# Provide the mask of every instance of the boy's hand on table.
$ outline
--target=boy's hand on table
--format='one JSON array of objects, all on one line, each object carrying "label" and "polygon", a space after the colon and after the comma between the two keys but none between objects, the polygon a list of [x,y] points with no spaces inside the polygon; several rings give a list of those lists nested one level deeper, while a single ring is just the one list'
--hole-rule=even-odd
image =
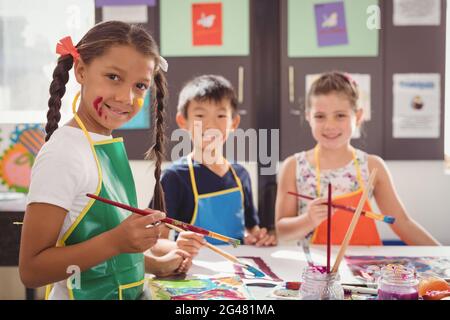
[{"label": "boy's hand on table", "polygon": [[178,274],[182,274],[187,273],[187,272],[190,268],[192,265],[192,256],[184,250],[178,249],[173,253],[183,258],[180,264],[175,272]]},{"label": "boy's hand on table", "polygon": [[166,255],[159,257],[155,257],[156,263],[155,269],[152,273],[159,277],[165,277],[177,274],[181,274],[185,273],[189,270],[192,265],[192,258],[190,254],[183,250],[177,249],[169,251]]},{"label": "boy's hand on table", "polygon": [[251,229],[247,229],[247,231],[244,240],[244,244],[248,245],[265,246],[273,246],[277,244],[277,240],[276,235],[272,232],[268,232],[266,228],[261,228],[258,226],[256,226]]},{"label": "boy's hand on table", "polygon": [[179,234],[179,235],[176,241],[177,247],[182,250],[190,254],[193,259],[198,253],[201,247],[206,244],[206,240],[205,240],[203,235],[189,231],[184,231]]}]

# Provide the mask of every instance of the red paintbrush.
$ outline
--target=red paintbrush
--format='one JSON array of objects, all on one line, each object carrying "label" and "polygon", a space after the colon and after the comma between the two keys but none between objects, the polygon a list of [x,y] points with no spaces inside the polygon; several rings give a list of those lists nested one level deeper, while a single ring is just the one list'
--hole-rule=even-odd
[{"label": "red paintbrush", "polygon": [[[179,226],[184,229],[220,240],[232,244],[235,248],[240,244],[240,240],[228,237],[196,226],[177,220],[170,218],[165,218],[160,221],[167,223],[177,226]],[[152,213],[141,209],[135,208],[125,204],[114,201],[91,194],[88,193],[87,196],[94,199],[132,212],[142,215],[146,216]]]},{"label": "red paintbrush", "polygon": [[331,197],[332,191],[332,187],[330,182],[328,185],[328,200],[327,207],[328,205],[327,220],[327,267],[326,272],[330,274],[330,267],[331,247],[331,219],[332,199],[332,195]]}]

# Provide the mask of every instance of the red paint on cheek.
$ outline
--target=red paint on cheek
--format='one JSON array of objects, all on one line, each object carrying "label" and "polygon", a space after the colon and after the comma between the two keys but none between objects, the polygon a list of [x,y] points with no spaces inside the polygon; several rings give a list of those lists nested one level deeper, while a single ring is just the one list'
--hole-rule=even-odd
[{"label": "red paint on cheek", "polygon": [[94,108],[97,112],[97,113],[101,118],[102,114],[102,106],[99,106],[100,102],[101,103],[103,99],[102,97],[98,97],[94,100],[93,104]]}]

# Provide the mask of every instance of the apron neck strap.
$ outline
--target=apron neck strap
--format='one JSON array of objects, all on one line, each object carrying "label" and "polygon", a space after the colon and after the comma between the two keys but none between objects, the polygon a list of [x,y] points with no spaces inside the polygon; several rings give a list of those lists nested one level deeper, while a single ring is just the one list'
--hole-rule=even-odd
[{"label": "apron neck strap", "polygon": [[[195,178],[194,169],[193,165],[192,154],[189,154],[187,157],[188,164],[191,181],[194,194],[194,197],[198,197],[198,190]],[[226,158],[224,158],[224,159],[232,173],[238,187],[241,193],[242,195],[243,193],[243,189],[241,181],[238,176],[231,164],[230,164]]]},{"label": "apron neck strap", "polygon": [[[320,178],[321,180],[320,172],[319,151],[319,145],[316,145],[314,149],[314,156],[316,168],[316,196],[319,197],[321,196],[321,187]],[[359,162],[356,157],[356,152],[355,148],[352,148],[352,158],[356,171],[358,183],[359,183],[362,188],[364,185],[362,179],[361,171],[360,167]]]},{"label": "apron neck strap", "polygon": [[78,99],[80,95],[80,90],[75,96],[72,103],[72,110],[74,117],[74,118],[86,136],[90,144],[93,145],[94,143],[89,133],[83,123],[79,117],[76,112],[76,110]]},{"label": "apron neck strap", "polygon": [[187,157],[188,165],[191,181],[191,182],[195,200],[196,199],[198,198],[198,191],[196,183],[194,171],[192,157],[193,156],[189,155]]}]

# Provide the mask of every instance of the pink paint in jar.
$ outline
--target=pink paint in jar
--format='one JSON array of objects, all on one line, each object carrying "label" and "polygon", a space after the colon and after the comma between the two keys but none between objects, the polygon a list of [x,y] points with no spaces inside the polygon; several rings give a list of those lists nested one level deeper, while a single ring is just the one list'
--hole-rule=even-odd
[{"label": "pink paint in jar", "polygon": [[418,300],[419,296],[418,289],[418,280],[415,271],[415,269],[402,266],[403,265],[387,265],[381,269],[381,275],[378,282],[378,300]]},{"label": "pink paint in jar", "polygon": [[307,266],[304,270],[302,276],[302,284],[300,287],[299,297],[303,300],[344,300],[344,291],[340,281],[340,277],[338,273],[326,273],[326,267],[320,266]]}]

